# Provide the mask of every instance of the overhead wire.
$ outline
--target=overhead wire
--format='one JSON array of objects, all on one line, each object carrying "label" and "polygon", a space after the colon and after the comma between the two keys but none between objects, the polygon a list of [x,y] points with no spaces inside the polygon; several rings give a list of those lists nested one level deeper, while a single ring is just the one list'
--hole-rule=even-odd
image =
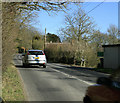
[{"label": "overhead wire", "polygon": [[104,1],[100,3],[92,9],[91,10],[87,12],[87,14],[94,10],[99,6],[105,2],[105,0]]},{"label": "overhead wire", "polygon": [[80,19],[81,19],[86,15],[87,15],[94,10],[103,3],[106,1],[104,0],[104,1],[100,3],[92,9],[83,15]]},{"label": "overhead wire", "polygon": [[98,7],[106,1],[104,0],[104,1],[100,3],[93,8],[82,16],[80,19],[81,19],[86,15],[87,15]]}]

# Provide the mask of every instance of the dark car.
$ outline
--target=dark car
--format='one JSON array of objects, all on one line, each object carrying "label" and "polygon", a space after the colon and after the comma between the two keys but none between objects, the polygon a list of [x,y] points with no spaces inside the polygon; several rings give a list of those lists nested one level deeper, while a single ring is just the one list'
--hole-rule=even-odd
[{"label": "dark car", "polygon": [[120,103],[120,68],[119,70],[109,77],[99,77],[97,80],[97,84],[95,85],[89,86],[87,89],[85,96],[83,100],[84,103],[107,103],[105,102],[110,103]]}]

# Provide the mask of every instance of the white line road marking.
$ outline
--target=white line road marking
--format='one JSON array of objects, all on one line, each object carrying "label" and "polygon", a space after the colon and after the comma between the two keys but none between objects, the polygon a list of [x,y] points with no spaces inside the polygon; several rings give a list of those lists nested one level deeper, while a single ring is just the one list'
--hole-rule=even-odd
[{"label": "white line road marking", "polygon": [[66,76],[70,78],[73,78],[78,80],[82,82],[87,84],[88,85],[94,85],[95,83],[88,82],[80,79],[74,76],[68,74],[55,69],[50,68],[53,70],[57,72],[61,73]]},{"label": "white line road marking", "polygon": [[[105,73],[99,72],[99,74],[105,74],[103,75],[109,76],[111,74],[107,74]],[[62,64],[58,64],[55,63],[53,64],[57,66],[60,65]],[[70,67],[72,66],[68,65],[66,66]],[[84,75],[86,73],[80,73]],[[62,65],[65,66],[67,65]],[[63,67],[58,67],[61,68]],[[68,68],[63,68],[66,69]]]}]

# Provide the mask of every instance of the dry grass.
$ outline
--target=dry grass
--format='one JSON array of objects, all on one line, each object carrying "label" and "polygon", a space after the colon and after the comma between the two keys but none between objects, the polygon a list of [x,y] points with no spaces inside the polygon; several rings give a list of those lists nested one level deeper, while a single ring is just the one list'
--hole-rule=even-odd
[{"label": "dry grass", "polygon": [[2,97],[4,101],[25,101],[25,95],[23,89],[22,83],[17,71],[17,69],[13,66],[9,66],[5,72],[3,74],[2,79],[3,77],[2,90]]}]

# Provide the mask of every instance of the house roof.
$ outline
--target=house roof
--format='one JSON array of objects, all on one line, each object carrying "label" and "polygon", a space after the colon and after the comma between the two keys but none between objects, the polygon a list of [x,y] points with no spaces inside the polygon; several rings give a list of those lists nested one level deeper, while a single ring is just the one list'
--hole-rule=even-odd
[{"label": "house roof", "polygon": [[112,44],[110,45],[102,45],[102,47],[120,47],[120,44]]}]

